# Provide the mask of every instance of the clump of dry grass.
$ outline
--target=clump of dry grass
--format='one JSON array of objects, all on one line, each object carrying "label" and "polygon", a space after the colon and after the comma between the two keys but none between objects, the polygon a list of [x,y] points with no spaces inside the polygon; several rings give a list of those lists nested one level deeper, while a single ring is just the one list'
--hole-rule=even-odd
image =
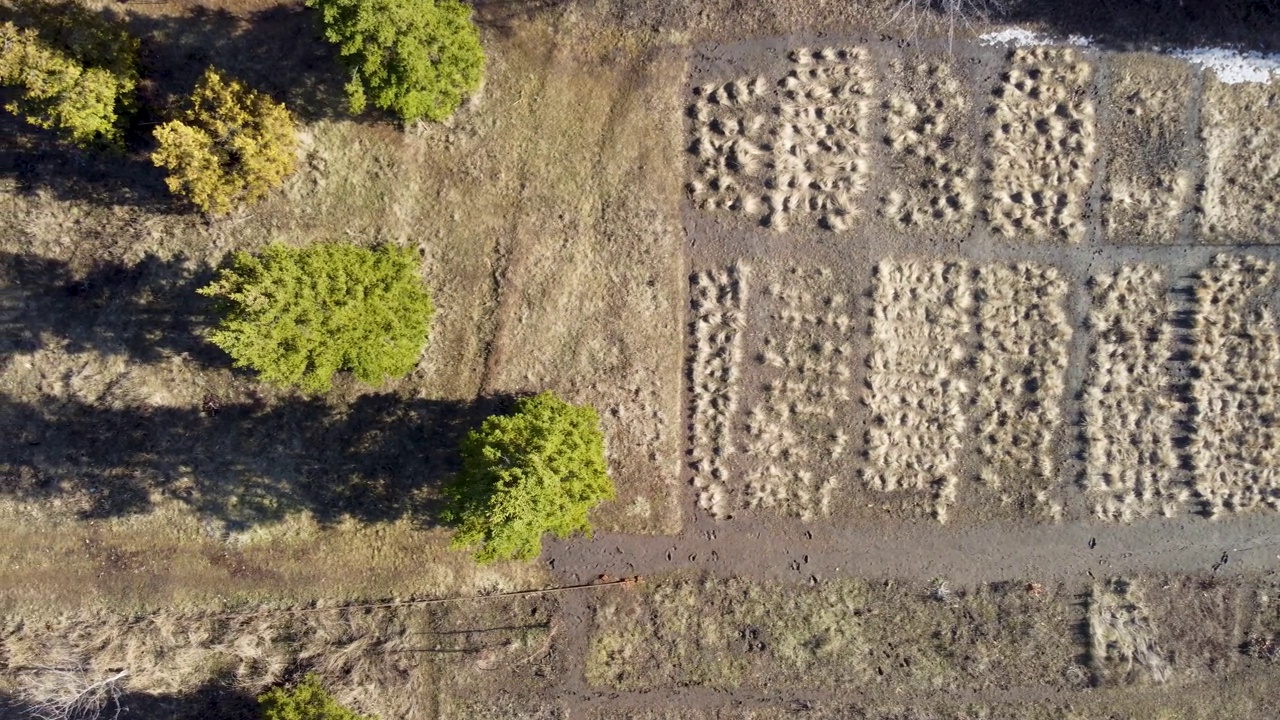
[{"label": "clump of dry grass", "polygon": [[[252,695],[289,680],[300,672],[316,672],[343,704],[380,717],[415,718],[435,717],[427,697],[446,694],[467,683],[469,674],[504,675],[545,655],[555,634],[553,622],[529,622],[531,604],[536,614],[544,612],[537,599],[493,600],[468,607],[399,607],[296,613],[231,614],[175,609],[135,616],[102,610],[84,610],[60,616],[26,620],[10,618],[0,627],[0,654],[15,669],[52,663],[83,669],[89,677],[110,677],[127,670],[119,682],[123,691],[177,697],[212,683],[237,687]],[[496,630],[466,630],[488,625]]]},{"label": "clump of dry grass", "polygon": [[1093,302],[1088,322],[1093,335],[1090,370],[1083,398],[1084,433],[1087,445],[1085,483],[1098,517],[1128,521],[1135,516],[1145,517],[1158,510],[1170,517],[1189,496],[1189,489],[1176,486],[1174,474],[1179,463],[1173,444],[1175,411],[1170,396],[1170,378],[1165,364],[1171,355],[1170,310],[1162,271],[1146,264],[1123,267],[1115,272],[1093,278]]},{"label": "clump of dry grass", "polygon": [[[1012,265],[994,264],[979,268],[976,282],[978,333],[976,414],[980,456],[983,464],[979,477],[994,488],[1014,479],[1030,483],[1040,500],[1058,477],[1053,456],[1054,437],[1061,420],[1060,402],[1063,394],[1071,327],[1063,307],[1068,287],[1055,268],[1026,263]],[[1060,515],[1061,508],[1051,505],[1048,509],[1053,516]]]},{"label": "clump of dry grass", "polygon": [[972,148],[963,124],[969,107],[968,97],[950,65],[940,62],[909,64],[897,59],[891,65],[892,72],[903,80],[884,103],[886,134],[884,139],[899,174],[897,187],[881,197],[880,212],[904,227],[925,226],[947,226],[957,231],[967,228],[974,209]]},{"label": "clump of dry grass", "polygon": [[1202,198],[1202,229],[1210,238],[1225,242],[1275,243],[1280,232],[1280,146],[1280,84],[1249,83],[1225,84],[1210,76],[1206,83],[1202,113],[1202,134],[1205,145],[1206,173]]},{"label": "clump of dry grass", "polygon": [[1280,405],[1276,402],[1280,387],[1280,339],[1271,310],[1262,301],[1276,274],[1275,263],[1250,256],[1219,255],[1200,273],[1195,291],[1196,309],[1194,325],[1192,362],[1198,373],[1192,383],[1194,429],[1190,449],[1195,477],[1195,489],[1210,516],[1225,511],[1251,509],[1261,504],[1280,509]]},{"label": "clump of dry grass", "polygon": [[782,336],[766,335],[758,361],[763,367],[765,398],[750,411],[743,428],[746,436],[743,451],[753,460],[746,482],[744,500],[747,507],[769,509],[806,520],[828,514],[839,479],[823,465],[844,455],[848,439],[836,420],[843,415],[842,405],[851,402],[851,347],[844,338],[852,323],[843,294],[813,290],[829,289],[833,274],[827,268],[791,269],[783,282],[772,282],[766,293],[772,325]]},{"label": "clump of dry grass", "polygon": [[1079,242],[1086,230],[1084,215],[1096,151],[1094,104],[1090,97],[1093,67],[1081,59],[1075,49],[1021,48],[1010,53],[1010,67],[995,91],[996,101],[989,111],[993,127],[986,137],[991,155],[987,166],[986,215],[994,232],[1007,237],[1026,236],[1040,240],[1060,239]]},{"label": "clump of dry grass", "polygon": [[1161,684],[1170,678],[1171,669],[1156,641],[1156,631],[1151,618],[1142,603],[1141,594],[1130,581],[1115,579],[1094,586],[1089,604],[1088,622],[1091,645],[1090,657],[1098,683],[1130,684],[1145,680]]},{"label": "clump of dry grass", "polygon": [[867,170],[866,122],[871,85],[867,53],[861,49],[829,48],[817,51],[799,50],[790,54],[797,67],[773,84],[757,77],[698,87],[688,112],[693,124],[690,151],[694,157],[693,177],[686,189],[697,207],[710,210],[728,210],[756,218],[775,230],[786,230],[795,216],[814,217],[825,227],[837,231],[846,229],[857,212],[857,198],[865,191]]},{"label": "clump of dry grass", "polygon": [[1106,102],[1113,109],[1107,133],[1110,139],[1103,207],[1103,223],[1112,241],[1166,243],[1177,240],[1181,217],[1188,208],[1194,191],[1194,183],[1190,171],[1181,165],[1183,149],[1189,141],[1186,116],[1193,90],[1192,73],[1189,64],[1178,59],[1146,54],[1120,54],[1112,58],[1112,78],[1107,88]]},{"label": "clump of dry grass", "polygon": [[700,506],[716,517],[728,517],[731,513],[726,457],[732,453],[732,420],[738,404],[738,386],[742,350],[741,333],[746,324],[747,279],[750,268],[740,263],[726,270],[708,271],[695,274],[691,279],[692,339],[692,355],[689,368],[691,405],[689,462],[694,484],[700,491]]},{"label": "clump of dry grass", "polygon": [[867,485],[879,491],[929,490],[933,493],[935,517],[944,522],[956,491],[955,469],[967,426],[965,410],[970,389],[960,373],[967,356],[966,337],[973,327],[974,297],[966,262],[928,262],[889,260],[879,263],[874,277],[868,386],[864,401],[870,408],[874,422],[866,435],[867,453],[872,466],[863,472]]}]

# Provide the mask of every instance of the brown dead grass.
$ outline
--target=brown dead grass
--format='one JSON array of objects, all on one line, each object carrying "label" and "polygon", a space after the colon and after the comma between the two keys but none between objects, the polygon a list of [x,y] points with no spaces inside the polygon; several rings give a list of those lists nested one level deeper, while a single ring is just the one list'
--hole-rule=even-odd
[{"label": "brown dead grass", "polygon": [[1210,238],[1223,244],[1244,243],[1275,243],[1280,227],[1280,141],[1280,85],[1255,83],[1226,84],[1219,81],[1210,73],[1205,83],[1201,125],[1206,161],[1201,229]]},{"label": "brown dead grass", "polygon": [[[418,248],[438,309],[429,347],[411,375],[373,390],[340,377],[324,411],[339,417],[372,392],[415,401],[470,403],[480,392],[555,390],[600,409],[620,499],[597,514],[601,528],[673,533],[681,523],[676,498],[683,272],[677,219],[679,112],[676,95],[684,65],[652,33],[627,34],[596,25],[567,10],[488,38],[489,77],[481,95],[448,124],[402,130],[366,120],[322,119],[304,126],[301,169],[278,194],[219,221],[164,211],[163,202],[113,202],[118,182],[54,164],[0,174],[0,250],[18,258],[4,291],[0,392],[12,408],[35,408],[55,418],[75,407],[125,418],[170,407],[200,418],[202,397],[279,414],[307,406],[283,425],[301,427],[321,421],[297,395],[235,375],[192,336],[151,344],[155,315],[185,312],[181,291],[140,307],[107,294],[107,305],[79,308],[73,298],[52,308],[47,301],[89,276],[108,262],[129,270],[153,261],[174,279],[217,264],[232,250],[254,250],[275,239],[294,244],[349,238],[362,243],[389,242]],[[91,599],[142,604],[208,600],[222,593],[299,598],[452,592],[476,585],[466,557],[446,552],[441,534],[415,531],[408,521],[316,531],[304,515],[259,527],[267,535],[306,526],[308,542],[242,548],[220,541],[221,525],[178,508],[94,524],[77,522],[78,500],[54,492],[52,500],[17,501],[0,514],[8,577],[5,602],[71,604]],[[217,478],[228,498],[273,477],[272,457],[244,458],[245,475]],[[263,577],[250,582],[210,559],[222,551],[247,554],[246,567],[263,567]],[[107,554],[139,559],[124,571],[74,550],[85,537]],[[5,138],[2,149],[14,158],[39,157],[29,134]],[[25,267],[61,267],[54,286],[42,288]],[[190,437],[192,457],[218,450],[218,438]],[[78,458],[79,448],[44,447],[45,457]],[[138,5],[132,12],[176,13],[175,7]],[[71,459],[44,477],[77,472]],[[423,452],[452,453],[422,437]],[[197,473],[193,468],[164,468],[158,459],[155,472]],[[294,443],[286,430],[273,440],[285,449]]]},{"label": "brown dead grass", "polygon": [[858,688],[867,694],[989,688],[1009,680],[1019,685],[1061,684],[1081,649],[1072,626],[1081,620],[1071,596],[1053,588],[1034,595],[1018,582],[951,593],[937,600],[927,587],[847,580],[808,586],[675,576],[662,579],[643,592],[603,596],[597,606],[586,675],[593,685],[621,690],[653,690],[673,686],[802,690]]},{"label": "brown dead grass", "polygon": [[1195,182],[1184,160],[1186,147],[1192,140],[1188,127],[1188,108],[1195,88],[1191,68],[1185,61],[1149,54],[1134,53],[1109,56],[1111,79],[1103,97],[1109,121],[1106,187],[1103,198],[1103,222],[1110,242],[1123,244],[1138,243],[1171,243],[1177,240],[1182,216],[1189,207]]},{"label": "brown dead grass", "polygon": [[93,676],[111,667],[129,670],[124,686],[129,693],[176,697],[206,684],[231,686],[252,696],[307,672],[316,672],[341,703],[378,717],[411,720],[456,716],[451,709],[473,703],[479,691],[500,683],[509,699],[529,699],[544,695],[560,671],[551,653],[555,641],[557,606],[551,598],[500,598],[464,604],[368,610],[331,610],[301,614],[223,615],[172,610],[140,615],[85,610],[46,616],[37,621],[8,618],[0,622],[0,652],[8,661],[7,681],[21,688],[23,675],[56,660],[83,669]]}]

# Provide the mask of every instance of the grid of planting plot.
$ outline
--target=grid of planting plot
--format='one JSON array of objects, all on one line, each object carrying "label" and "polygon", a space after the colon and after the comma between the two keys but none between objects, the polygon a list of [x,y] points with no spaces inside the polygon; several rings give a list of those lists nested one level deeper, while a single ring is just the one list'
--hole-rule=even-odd
[{"label": "grid of planting plot", "polygon": [[1126,520],[1159,512],[1169,517],[1188,499],[1189,491],[1176,477],[1179,460],[1174,446],[1176,406],[1167,364],[1172,354],[1172,331],[1167,287],[1161,269],[1151,265],[1135,265],[1093,278],[1092,301],[1088,322],[1091,335],[1090,367],[1083,398],[1084,435],[1087,446],[1085,485],[1095,514],[1100,518]]},{"label": "grid of planting plot", "polygon": [[1087,230],[1084,218],[1097,148],[1095,108],[1090,95],[1094,68],[1074,49],[1021,48],[1010,53],[1008,69],[995,91],[995,102],[989,110],[992,125],[987,137],[988,159],[985,211],[992,230],[1001,236],[1039,240],[1079,241]]},{"label": "grid of planting plot", "polygon": [[793,68],[776,82],[757,77],[698,87],[688,113],[693,122],[691,152],[694,156],[694,177],[686,187],[696,206],[710,210],[725,209],[757,219],[773,229],[783,230],[799,219],[838,231],[848,229],[867,185],[867,122],[872,84],[867,55],[864,49],[830,48],[818,50],[800,49],[790,52]]},{"label": "grid of planting plot", "polygon": [[746,507],[765,509],[806,520],[830,513],[832,497],[838,486],[838,474],[831,464],[839,461],[848,451],[849,437],[843,422],[852,403],[851,386],[853,351],[850,340],[854,324],[850,300],[833,288],[833,273],[827,268],[793,268],[771,282],[759,304],[767,329],[758,358],[761,397],[749,407],[743,427],[743,451],[747,460],[742,501]]},{"label": "grid of planting plot", "polygon": [[1225,244],[1244,243],[1274,243],[1280,240],[1280,83],[1249,83],[1225,84],[1211,77],[1206,82],[1203,101],[1201,131],[1205,147],[1206,173],[1201,204],[1203,208],[1201,227],[1208,239]]},{"label": "grid of planting plot", "polygon": [[1265,305],[1264,292],[1274,291],[1275,265],[1269,261],[1249,256],[1219,255],[1199,276],[1196,288],[1192,360],[1196,373],[1192,386],[1194,431],[1190,449],[1195,477],[1195,489],[1209,514],[1250,509],[1263,504],[1274,509],[1280,506],[1280,389],[1280,340],[1272,313]]},{"label": "grid of planting plot", "polygon": [[873,422],[865,438],[870,465],[863,477],[871,488],[881,491],[912,490],[932,493],[935,517],[943,521],[956,493],[958,456],[962,448],[967,424],[964,409],[970,392],[961,370],[968,357],[967,338],[973,326],[973,292],[967,263],[884,260],[877,266],[873,286],[873,303],[867,389],[863,400],[871,410]]},{"label": "grid of planting plot", "polygon": [[1103,198],[1103,222],[1110,241],[1118,243],[1169,243],[1177,241],[1182,218],[1193,198],[1195,182],[1189,163],[1185,162],[1185,149],[1192,139],[1188,126],[1188,112],[1195,86],[1191,65],[1179,59],[1141,53],[1117,55],[1110,59],[1110,80],[1102,99],[1109,109],[1106,182]]},{"label": "grid of planting plot", "polygon": [[[978,268],[975,286],[977,296],[978,336],[975,424],[979,440],[980,478],[992,488],[1002,488],[1012,483],[1029,484],[1041,501],[1047,501],[1047,492],[1057,479],[1052,442],[1060,422],[1068,348],[1072,330],[1063,307],[1069,286],[1054,267],[1025,263],[1013,265],[993,264]],[[1045,508],[1054,516],[1060,515],[1061,507],[1051,503]]]},{"label": "grid of planting plot", "polygon": [[739,264],[727,269],[697,273],[691,277],[691,305],[693,310],[691,359],[689,367],[690,423],[690,464],[701,507],[718,517],[731,515],[728,495],[726,458],[733,450],[732,434],[734,413],[737,407],[742,349],[741,332],[746,322],[747,284],[748,267]]},{"label": "grid of planting plot", "polygon": [[881,198],[880,213],[904,228],[944,229],[954,234],[969,229],[975,206],[974,190],[975,168],[974,148],[967,130],[970,106],[969,97],[955,68],[947,62],[929,61],[912,63],[897,59],[890,63],[891,77],[897,81],[883,103],[885,130],[884,142],[889,152],[888,169],[895,179]]}]

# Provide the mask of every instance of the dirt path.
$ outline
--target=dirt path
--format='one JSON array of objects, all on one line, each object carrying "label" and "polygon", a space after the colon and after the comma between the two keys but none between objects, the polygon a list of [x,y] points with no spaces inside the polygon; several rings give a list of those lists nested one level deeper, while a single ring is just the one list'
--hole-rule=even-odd
[{"label": "dirt path", "polygon": [[1088,522],[1015,526],[953,527],[927,522],[861,527],[835,527],[829,524],[769,521],[711,521],[698,516],[679,537],[652,537],[599,533],[592,539],[548,542],[544,556],[565,583],[576,583],[604,574],[616,577],[659,574],[676,570],[699,569],[721,576],[738,576],[759,580],[818,582],[829,579],[889,577],[923,581],[939,578],[960,585],[1024,578],[1045,581],[1086,582],[1093,577],[1142,573],[1211,571],[1217,563],[1217,573],[1274,572],[1280,569],[1280,518],[1273,514],[1259,513],[1213,520],[1195,516],[1140,521],[1128,525]]}]

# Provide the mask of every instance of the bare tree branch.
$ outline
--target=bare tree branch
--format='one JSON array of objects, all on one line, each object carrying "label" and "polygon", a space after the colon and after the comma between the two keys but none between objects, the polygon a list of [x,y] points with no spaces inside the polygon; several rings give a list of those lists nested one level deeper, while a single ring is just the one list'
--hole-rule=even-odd
[{"label": "bare tree branch", "polygon": [[[20,689],[29,713],[40,720],[115,720],[121,713],[120,697],[123,693],[123,682],[130,672],[126,669],[112,669],[106,677],[97,677],[81,663],[70,668],[42,666],[25,670],[20,677]],[[111,715],[106,715],[110,707],[114,709]]]}]

